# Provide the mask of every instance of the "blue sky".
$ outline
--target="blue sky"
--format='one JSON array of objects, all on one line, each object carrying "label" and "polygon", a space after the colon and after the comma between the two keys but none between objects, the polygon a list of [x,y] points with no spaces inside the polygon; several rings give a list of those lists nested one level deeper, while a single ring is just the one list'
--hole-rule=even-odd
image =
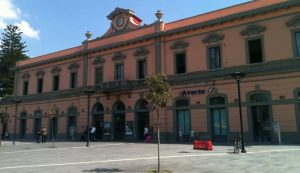
[{"label": "blue sky", "polygon": [[129,9],[133,10],[138,17],[142,19],[144,24],[151,24],[156,20],[155,13],[157,10],[161,10],[165,13],[163,20],[166,22],[170,22],[193,16],[234,5],[250,1],[251,0],[150,0],[65,0],[0,0],[0,33],[7,24],[15,24],[19,25],[23,32],[23,40],[26,41],[28,53],[29,57],[34,57],[80,45],[85,38],[84,33],[88,30],[93,33],[93,38],[103,35],[110,26],[110,21],[105,17],[117,7]]}]

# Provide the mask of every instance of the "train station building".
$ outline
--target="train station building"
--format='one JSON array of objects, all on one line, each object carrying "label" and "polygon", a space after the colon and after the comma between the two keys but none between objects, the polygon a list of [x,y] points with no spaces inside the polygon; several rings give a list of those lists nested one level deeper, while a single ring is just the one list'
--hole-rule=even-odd
[{"label": "train station building", "polygon": [[[138,15],[129,9],[116,8],[104,20],[110,20],[111,24],[102,36],[93,36],[91,32],[86,33],[86,41],[78,40],[78,46],[21,61],[16,64],[14,96],[2,99],[1,110],[9,114],[8,122],[3,124],[2,130],[7,131],[12,136],[16,125],[17,139],[35,139],[38,130],[42,127],[48,128],[49,138],[53,129],[55,139],[68,140],[72,138],[79,139],[87,126],[88,112],[90,112],[90,126],[96,126],[96,140],[140,141],[144,139],[143,131],[144,127],[153,127],[155,136],[156,114],[149,109],[149,102],[145,96],[148,91],[144,84],[144,79],[152,73],[166,73],[171,86],[172,100],[165,109],[160,109],[161,141],[175,142],[179,140],[179,132],[181,128],[183,141],[189,141],[192,131],[201,138],[210,139],[216,142],[231,142],[240,132],[239,100],[237,82],[230,74],[238,72],[246,76],[241,76],[240,85],[241,106],[245,138],[246,142],[257,143],[274,143],[278,141],[275,124],[279,124],[283,143],[300,143],[300,2],[291,0],[255,0],[249,2],[168,23],[164,21],[163,14],[168,15],[168,11],[152,13],[158,18],[152,24],[144,25]],[[55,114],[51,119],[49,110],[54,110]],[[87,90],[95,92],[87,94]],[[90,101],[90,111],[87,105]],[[21,100],[20,104],[14,101]]]}]

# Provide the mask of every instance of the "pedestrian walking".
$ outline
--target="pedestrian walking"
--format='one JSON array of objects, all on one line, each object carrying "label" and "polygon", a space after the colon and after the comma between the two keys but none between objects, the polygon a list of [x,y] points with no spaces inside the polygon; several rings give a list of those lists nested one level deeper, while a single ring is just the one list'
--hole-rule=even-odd
[{"label": "pedestrian walking", "polygon": [[94,141],[95,141],[95,137],[96,129],[93,125],[91,128],[91,140]]}]

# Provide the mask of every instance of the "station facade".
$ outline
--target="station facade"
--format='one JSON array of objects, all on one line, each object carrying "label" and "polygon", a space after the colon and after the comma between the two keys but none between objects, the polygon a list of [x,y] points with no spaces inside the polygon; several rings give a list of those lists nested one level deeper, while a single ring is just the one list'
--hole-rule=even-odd
[{"label": "station facade", "polygon": [[[163,14],[160,10],[156,13],[157,21],[148,25],[142,25],[142,21],[132,10],[117,8],[106,17],[111,21],[111,26],[103,36],[93,39],[90,32],[86,33],[87,39],[79,46],[18,62],[16,68],[14,96],[2,100],[1,109],[9,114],[9,121],[3,124],[3,130],[13,134],[15,124],[18,139],[35,139],[37,131],[42,127],[49,128],[49,137],[53,127],[54,138],[64,140],[74,138],[79,139],[87,126],[88,114],[88,95],[83,91],[90,90],[96,91],[90,96],[90,125],[96,126],[96,140],[127,140],[138,141],[144,139],[143,127],[153,127],[155,136],[156,128],[156,112],[149,111],[149,103],[145,97],[147,90],[143,80],[152,73],[166,73],[171,86],[172,100],[165,109],[160,109],[161,140],[170,142],[179,140],[178,131],[182,130],[183,140],[188,142],[192,130],[201,139],[211,139],[216,142],[231,142],[240,132],[240,120],[237,83],[230,74],[240,72],[245,74],[240,83],[241,104],[245,137],[246,142],[271,143],[278,141],[274,124],[280,124],[282,143],[300,143],[300,1],[278,0],[257,0],[168,23],[163,21]],[[49,112],[50,108],[55,108],[55,116],[51,119]],[[16,99],[21,100],[18,106],[16,118]],[[70,129],[75,129],[74,136]]]}]

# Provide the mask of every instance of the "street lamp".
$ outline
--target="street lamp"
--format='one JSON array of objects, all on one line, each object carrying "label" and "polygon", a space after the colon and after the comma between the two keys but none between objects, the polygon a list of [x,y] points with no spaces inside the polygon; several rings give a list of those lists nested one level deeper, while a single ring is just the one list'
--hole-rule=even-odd
[{"label": "street lamp", "polygon": [[244,153],[246,153],[244,142],[244,138],[243,123],[242,115],[241,102],[240,86],[240,83],[241,79],[245,77],[245,73],[240,72],[236,72],[231,74],[230,73],[231,77],[232,77],[236,80],[238,89],[238,98],[240,119],[241,136],[242,148],[241,152]]},{"label": "street lamp", "polygon": [[53,123],[54,125],[53,120],[54,116],[56,116],[57,112],[56,108],[53,106],[52,105],[49,109],[48,114],[51,119],[51,130],[52,144],[53,149],[54,147],[54,130]]},{"label": "street lamp", "polygon": [[18,108],[19,103],[21,103],[21,100],[16,99],[15,102],[16,105],[15,112],[14,126],[13,139],[13,145],[15,145],[16,136],[17,122]]},{"label": "street lamp", "polygon": [[87,116],[88,116],[87,119],[87,140],[86,147],[90,146],[89,145],[90,136],[89,133],[90,117],[90,99],[91,95],[96,91],[90,89],[89,90],[85,90],[84,93],[87,94],[88,98],[88,108],[87,113],[88,111]]}]

